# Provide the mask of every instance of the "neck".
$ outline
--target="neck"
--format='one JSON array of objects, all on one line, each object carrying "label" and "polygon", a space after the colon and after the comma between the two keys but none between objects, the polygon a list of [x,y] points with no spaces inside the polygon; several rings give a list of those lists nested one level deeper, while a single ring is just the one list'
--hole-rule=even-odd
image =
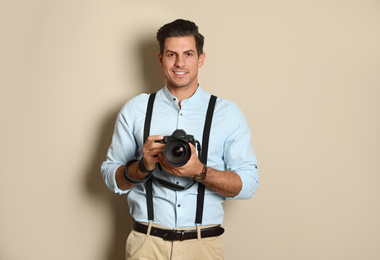
[{"label": "neck", "polygon": [[177,87],[175,87],[167,85],[168,89],[172,95],[176,97],[178,101],[178,105],[181,109],[180,104],[182,100],[190,98],[196,91],[198,88],[198,84],[194,85],[196,86]]}]

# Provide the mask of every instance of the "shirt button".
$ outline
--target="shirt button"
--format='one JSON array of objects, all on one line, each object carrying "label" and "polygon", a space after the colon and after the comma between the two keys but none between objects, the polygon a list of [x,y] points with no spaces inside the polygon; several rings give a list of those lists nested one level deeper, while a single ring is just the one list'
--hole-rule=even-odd
[{"label": "shirt button", "polygon": [[179,182],[179,181],[177,181],[176,183],[178,186]]},{"label": "shirt button", "polygon": [[183,116],[182,112],[181,114],[180,112],[180,116]]},{"label": "shirt button", "polygon": [[173,98],[173,101],[176,101],[176,98]]},{"label": "shirt button", "polygon": [[180,203],[179,205],[178,203],[178,207],[181,207]]}]

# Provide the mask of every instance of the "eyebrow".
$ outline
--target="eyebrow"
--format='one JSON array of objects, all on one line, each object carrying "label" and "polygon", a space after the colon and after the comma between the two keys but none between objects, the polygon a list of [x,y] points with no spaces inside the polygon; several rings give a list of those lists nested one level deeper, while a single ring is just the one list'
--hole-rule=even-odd
[{"label": "eyebrow", "polygon": [[[188,52],[196,53],[193,49],[189,49],[191,50],[184,51],[184,53],[190,53]],[[167,49],[169,50],[164,51],[167,52],[178,53],[174,51]]]}]

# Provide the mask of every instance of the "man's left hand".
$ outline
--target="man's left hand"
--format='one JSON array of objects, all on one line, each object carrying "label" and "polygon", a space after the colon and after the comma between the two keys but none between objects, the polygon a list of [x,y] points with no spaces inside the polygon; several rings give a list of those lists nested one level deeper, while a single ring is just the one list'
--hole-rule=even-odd
[{"label": "man's left hand", "polygon": [[191,148],[191,156],[189,160],[184,166],[178,167],[174,167],[169,164],[168,163],[165,159],[162,153],[158,153],[158,159],[161,166],[168,172],[176,176],[185,177],[189,177],[194,178],[194,176],[202,172],[203,168],[203,164],[202,164],[197,156],[196,148],[190,142],[189,144]]}]

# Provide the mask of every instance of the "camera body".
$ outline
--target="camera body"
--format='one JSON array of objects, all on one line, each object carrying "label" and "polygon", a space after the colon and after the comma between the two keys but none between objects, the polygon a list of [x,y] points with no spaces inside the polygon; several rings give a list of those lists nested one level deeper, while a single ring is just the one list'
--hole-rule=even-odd
[{"label": "camera body", "polygon": [[170,136],[166,136],[161,140],[155,142],[166,144],[165,145],[163,151],[163,155],[165,159],[171,166],[176,167],[181,167],[187,163],[191,156],[191,148],[189,144],[190,143],[195,146],[198,141],[195,140],[193,135],[188,135],[185,131],[181,129],[176,129]]}]

